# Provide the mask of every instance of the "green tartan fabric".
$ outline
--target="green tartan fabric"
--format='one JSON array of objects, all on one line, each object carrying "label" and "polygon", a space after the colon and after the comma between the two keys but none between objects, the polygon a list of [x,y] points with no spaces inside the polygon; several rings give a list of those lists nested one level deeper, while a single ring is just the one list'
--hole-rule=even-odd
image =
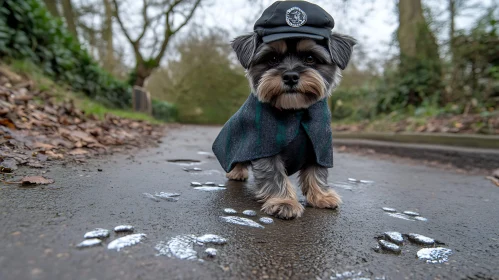
[{"label": "green tartan fabric", "polygon": [[260,102],[253,93],[249,97],[243,105],[226,123],[214,142],[212,149],[224,170],[229,173],[234,167],[236,163],[246,162],[279,154],[299,133],[302,128],[311,141],[315,155],[316,163],[327,168],[333,167],[333,155],[331,121],[331,115],[326,97],[306,109],[300,110],[279,110],[267,103]]}]

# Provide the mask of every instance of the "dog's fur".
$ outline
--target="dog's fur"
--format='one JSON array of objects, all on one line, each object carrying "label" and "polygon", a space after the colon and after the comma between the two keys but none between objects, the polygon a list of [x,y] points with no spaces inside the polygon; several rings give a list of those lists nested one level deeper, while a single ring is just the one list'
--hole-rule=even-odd
[{"label": "dog's fur", "polygon": [[[257,34],[253,33],[248,35],[238,37],[231,43],[241,64],[245,68],[252,91],[261,102],[268,103],[281,110],[307,108],[323,98],[327,98],[338,85],[341,79],[341,72],[347,65],[351,55],[355,40],[348,36],[332,33],[329,39],[319,42],[309,39],[291,39],[276,41],[268,44],[264,43]],[[290,219],[301,216],[304,210],[303,206],[298,202],[296,192],[288,177],[284,163],[290,155],[289,151],[272,157],[258,159],[251,162],[237,164],[233,170],[227,174],[228,178],[234,180],[246,180],[248,176],[248,167],[252,166],[254,176],[257,189],[256,197],[263,203],[262,211],[270,215],[285,219]],[[341,202],[339,195],[327,185],[328,169],[313,162],[308,162],[299,173],[299,183],[309,205],[319,208],[336,208]],[[283,82],[283,74],[290,71],[300,74],[296,85],[290,86]]]}]

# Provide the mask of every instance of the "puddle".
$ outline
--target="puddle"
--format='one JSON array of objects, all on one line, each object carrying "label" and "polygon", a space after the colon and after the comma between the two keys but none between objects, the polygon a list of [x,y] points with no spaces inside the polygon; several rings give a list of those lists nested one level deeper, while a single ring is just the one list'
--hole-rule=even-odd
[{"label": "puddle", "polygon": [[145,197],[150,199],[156,202],[159,202],[160,200],[160,199],[149,193],[143,193],[143,194]]},{"label": "puddle", "polygon": [[183,166],[189,166],[202,164],[200,160],[190,159],[168,159],[167,162]]},{"label": "puddle", "polygon": [[393,243],[389,242],[385,240],[378,240],[378,242],[380,246],[383,250],[388,251],[393,253],[397,253],[397,254],[401,252],[401,247]]},{"label": "puddle", "polygon": [[212,187],[206,186],[203,186],[199,187],[194,187],[194,189],[204,191],[213,191],[226,190],[226,188],[224,187]]},{"label": "puddle", "polygon": [[110,236],[110,234],[109,230],[100,228],[97,228],[89,232],[85,233],[84,238],[87,239],[92,239],[97,238],[101,239],[106,238]]},{"label": "puddle", "polygon": [[[198,253],[194,247],[196,244],[202,246],[210,243],[214,244],[221,245],[226,243],[226,239],[217,235],[211,234],[206,234],[197,238],[195,235],[180,235],[172,238],[166,242],[162,241],[157,244],[155,248],[158,252],[157,256],[163,256],[174,257],[179,259],[194,260],[198,260]],[[205,251],[206,255],[213,257],[217,255],[217,250],[213,248],[207,248]]]},{"label": "puddle", "polygon": [[331,183],[329,184],[333,186],[334,187],[341,188],[347,190],[353,190],[353,186],[348,184],[339,182],[334,182],[336,183]]},{"label": "puddle", "polygon": [[264,228],[264,226],[254,221],[243,217],[227,216],[221,216],[220,218],[226,222],[228,223],[257,228]]},{"label": "puddle", "polygon": [[272,218],[267,217],[263,217],[259,219],[260,222],[264,224],[272,224],[274,222]]},{"label": "puddle", "polygon": [[247,216],[251,216],[252,217],[257,216],[257,215],[256,211],[252,210],[245,210],[241,213]]},{"label": "puddle", "polygon": [[187,172],[198,172],[202,171],[202,169],[198,167],[192,167],[194,168],[188,167],[184,167],[183,170]]},{"label": "puddle", "polygon": [[352,178],[348,178],[348,181],[358,183],[366,184],[370,184],[374,183],[374,181],[368,180],[363,180]]},{"label": "puddle", "polygon": [[143,193],[144,197],[148,198],[156,202],[158,202],[161,200],[163,200],[173,202],[177,202],[178,200],[178,198],[177,197],[181,195],[177,193],[159,192],[159,193],[155,193],[155,195],[153,195],[150,193]]},{"label": "puddle", "polygon": [[435,240],[429,237],[423,235],[412,233],[408,233],[407,236],[409,240],[415,243],[423,245],[433,245],[435,242]]},{"label": "puddle", "polygon": [[386,212],[397,212],[397,210],[396,209],[387,207],[383,207],[382,209]]},{"label": "puddle", "polygon": [[155,193],[154,197],[155,196],[156,197],[167,201],[176,202],[178,201],[178,199],[177,197],[181,195],[177,193],[161,192],[159,193]]},{"label": "puddle", "polygon": [[420,216],[420,214],[416,212],[410,211],[404,211],[403,214],[410,216],[415,216],[413,217],[417,216]]},{"label": "puddle", "polygon": [[227,241],[226,239],[217,235],[211,234],[206,234],[204,235],[196,238],[196,240],[197,242],[203,244],[209,243],[213,244],[222,245],[226,243]]},{"label": "puddle", "polygon": [[422,218],[418,212],[410,211],[405,211],[401,213],[399,212],[394,208],[386,207],[382,207],[383,212],[384,211],[388,213],[385,213],[392,217],[401,219],[409,221],[421,221],[425,222],[429,220],[423,216]]},{"label": "puddle", "polygon": [[401,219],[409,221],[416,221],[410,217],[405,215],[401,213],[387,213],[388,215],[392,217]]},{"label": "puddle", "polygon": [[162,241],[155,246],[155,248],[158,252],[157,256],[164,256],[173,257],[181,259],[186,259],[193,260],[197,259],[197,252],[193,248],[194,243],[196,236],[192,235],[180,235],[171,239],[167,242]]},{"label": "puddle", "polygon": [[[430,246],[435,244],[444,245],[446,244],[435,240],[429,237],[419,234],[411,233],[402,235],[401,233],[392,231],[393,232],[386,232],[382,235],[377,237],[379,245],[373,249],[379,253],[381,248],[382,250],[398,254],[402,252],[401,247],[404,240],[404,236],[412,242],[418,245],[426,246]],[[417,253],[418,258],[424,260],[429,263],[439,263],[446,262],[449,256],[452,252],[452,250],[446,248],[440,247],[435,248],[428,248],[420,249]],[[387,240],[381,239],[383,238]]]},{"label": "puddle", "polygon": [[114,231],[118,233],[127,232],[132,232],[134,231],[134,227],[130,225],[119,225],[114,228]]},{"label": "puddle", "polygon": [[197,175],[201,176],[208,175],[206,176],[216,175],[220,175],[224,177],[225,177],[225,173],[218,170],[207,170],[203,171],[190,173],[193,175]]},{"label": "puddle", "polygon": [[399,244],[403,242],[404,241],[403,237],[401,233],[392,231],[393,232],[385,232],[384,235],[389,241]]},{"label": "puddle", "polygon": [[146,234],[140,233],[138,234],[133,234],[129,235],[116,239],[109,243],[107,248],[110,250],[115,250],[119,251],[123,248],[125,247],[132,246],[141,242],[146,236]]},{"label": "puddle", "polygon": [[448,261],[448,257],[452,254],[452,250],[447,248],[441,247],[437,247],[435,248],[426,248],[422,249],[417,252],[417,256],[420,260],[424,260],[428,263],[444,263]]},{"label": "puddle", "polygon": [[102,244],[102,240],[97,238],[91,238],[93,239],[89,239],[85,240],[77,245],[76,247],[79,248],[85,248],[97,246]]},{"label": "puddle", "polygon": [[217,249],[213,248],[207,248],[205,251],[206,255],[210,257],[215,257],[217,254]]},{"label": "puddle", "polygon": [[224,211],[224,213],[229,214],[235,214],[238,212],[234,209],[230,208],[226,208],[222,211]]}]

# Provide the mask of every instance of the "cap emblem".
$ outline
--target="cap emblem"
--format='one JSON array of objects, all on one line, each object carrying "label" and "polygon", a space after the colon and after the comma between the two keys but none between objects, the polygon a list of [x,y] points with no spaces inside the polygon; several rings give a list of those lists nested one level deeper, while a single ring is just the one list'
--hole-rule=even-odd
[{"label": "cap emblem", "polygon": [[301,9],[297,7],[292,7],[286,11],[286,21],[289,26],[294,27],[298,27],[302,26],[306,23],[307,19],[307,16],[305,12]]}]

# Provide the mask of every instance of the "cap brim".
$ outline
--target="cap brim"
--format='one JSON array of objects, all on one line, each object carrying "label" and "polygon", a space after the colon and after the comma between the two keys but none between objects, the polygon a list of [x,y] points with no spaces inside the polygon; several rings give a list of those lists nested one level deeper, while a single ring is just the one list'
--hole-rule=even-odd
[{"label": "cap brim", "polygon": [[278,34],[273,34],[265,36],[262,37],[263,42],[268,43],[284,39],[295,38],[308,38],[317,40],[321,40],[325,39],[323,36],[311,34],[303,33],[276,33]]}]

